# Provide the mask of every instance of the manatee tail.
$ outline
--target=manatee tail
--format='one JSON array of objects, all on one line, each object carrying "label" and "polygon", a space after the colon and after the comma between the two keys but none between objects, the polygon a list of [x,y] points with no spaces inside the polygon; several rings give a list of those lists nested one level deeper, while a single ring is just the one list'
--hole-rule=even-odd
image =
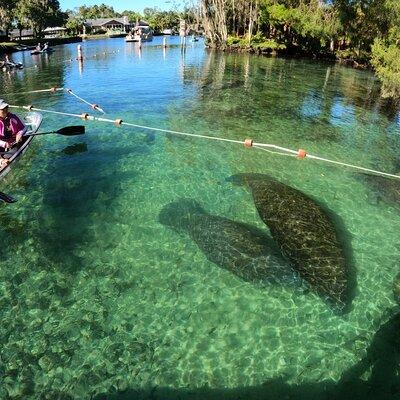
[{"label": "manatee tail", "polygon": [[161,224],[168,226],[178,231],[186,230],[190,223],[192,216],[201,214],[205,213],[205,212],[198,202],[192,199],[186,199],[184,198],[170,203],[164,206],[159,215],[158,219]]}]

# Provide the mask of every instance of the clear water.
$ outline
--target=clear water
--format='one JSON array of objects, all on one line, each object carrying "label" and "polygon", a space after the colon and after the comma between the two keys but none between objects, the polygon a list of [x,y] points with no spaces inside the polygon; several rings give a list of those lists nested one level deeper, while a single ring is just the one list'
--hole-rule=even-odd
[{"label": "clear water", "polygon": [[[0,329],[0,398],[48,399],[131,398],[183,399],[336,398],[399,398],[399,372],[385,371],[396,383],[375,383],[373,368],[367,368],[346,383],[340,378],[366,357],[379,329],[399,312],[392,291],[394,278],[399,273],[399,243],[400,217],[395,200],[357,173],[318,162],[287,157],[226,143],[180,137],[87,121],[85,136],[66,137],[51,135],[36,138],[16,169],[1,182],[0,190],[19,198],[15,205],[1,206]],[[22,94],[18,92],[57,86],[71,88],[79,95],[100,105],[110,118],[181,131],[242,140],[246,138],[296,149],[301,147],[313,154],[395,173],[399,169],[400,117],[378,100],[378,83],[371,73],[318,62],[211,53],[204,50],[202,42],[191,44],[183,54],[176,38],[170,38],[172,46],[164,51],[159,37],[139,48],[120,39],[95,40],[82,43],[86,59],[81,67],[76,60],[76,44],[57,47],[54,54],[32,57],[29,52],[13,54],[14,60],[24,62],[25,70],[0,74],[2,96],[12,103],[76,113],[91,111],[67,93]],[[159,223],[159,214],[167,204],[182,198],[194,199],[209,214],[252,225],[268,234],[268,229],[259,218],[250,192],[225,180],[239,172],[265,173],[306,193],[336,214],[345,228],[357,274],[357,289],[350,313],[338,316],[318,295],[286,285],[256,285],[211,262],[187,232],[179,232]],[[45,114],[43,131],[82,123],[76,119]],[[390,347],[377,356],[381,361],[394,358]],[[213,238],[218,226],[214,224],[206,234]]]}]

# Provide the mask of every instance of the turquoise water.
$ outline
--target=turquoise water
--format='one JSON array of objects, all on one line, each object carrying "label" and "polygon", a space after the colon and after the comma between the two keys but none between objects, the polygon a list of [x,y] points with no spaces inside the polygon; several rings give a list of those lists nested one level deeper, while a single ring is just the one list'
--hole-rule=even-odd
[{"label": "turquoise water", "polygon": [[[17,204],[0,206],[2,255],[0,274],[0,398],[23,399],[155,398],[159,399],[322,398],[399,398],[398,363],[395,382],[377,382],[371,365],[346,383],[340,378],[371,353],[379,330],[395,318],[399,310],[393,295],[393,282],[399,271],[399,208],[390,188],[383,190],[382,183],[345,169],[309,160],[299,160],[227,143],[180,137],[102,123],[86,122],[86,135],[71,137],[51,135],[36,138],[16,169],[2,181],[0,190],[19,198]],[[9,102],[74,113],[92,112],[67,93],[21,94],[17,92],[53,87],[69,87],[77,94],[101,106],[109,118],[180,131],[242,140],[248,136],[259,142],[306,150],[313,154],[397,174],[399,169],[400,119],[398,112],[379,100],[379,84],[371,73],[320,62],[213,53],[204,50],[202,41],[189,45],[183,54],[176,38],[170,38],[172,46],[164,51],[159,37],[139,50],[136,44],[125,44],[123,39],[94,40],[82,43],[86,58],[82,67],[76,60],[76,44],[57,47],[54,54],[32,57],[29,52],[13,54],[14,60],[24,62],[25,70],[0,74],[3,95]],[[175,230],[158,222],[160,214],[166,205],[183,198],[195,200],[208,214],[251,225],[269,237],[269,231],[259,217],[250,192],[227,181],[228,176],[242,172],[267,174],[309,195],[334,213],[344,229],[343,238],[351,249],[350,261],[356,270],[357,288],[350,312],[339,316],[314,292],[283,284],[259,284],[247,281],[214,263],[187,232]],[[73,118],[45,114],[43,131],[81,123]],[[377,358],[390,360],[394,352],[386,347]],[[204,237],[218,231],[218,224],[212,224]],[[210,242],[210,253],[218,251]]]}]

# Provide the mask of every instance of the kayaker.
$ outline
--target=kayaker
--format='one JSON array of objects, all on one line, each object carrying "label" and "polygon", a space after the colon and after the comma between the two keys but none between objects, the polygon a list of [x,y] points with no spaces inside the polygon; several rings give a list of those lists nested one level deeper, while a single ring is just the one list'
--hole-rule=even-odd
[{"label": "kayaker", "polygon": [[[22,121],[18,116],[9,112],[9,105],[2,99],[0,99],[0,151],[4,151],[10,149],[14,144],[22,141],[23,137],[27,130],[27,128]],[[7,160],[2,159],[1,162],[1,166],[7,163]]]}]

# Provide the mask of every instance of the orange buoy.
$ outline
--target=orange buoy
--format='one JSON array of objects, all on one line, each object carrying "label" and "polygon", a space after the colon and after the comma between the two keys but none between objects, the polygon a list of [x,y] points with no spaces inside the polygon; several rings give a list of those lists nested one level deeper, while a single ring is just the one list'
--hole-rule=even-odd
[{"label": "orange buoy", "polygon": [[297,157],[300,159],[302,159],[306,157],[307,156],[307,152],[303,149],[299,149],[298,152]]},{"label": "orange buoy", "polygon": [[253,140],[249,138],[246,138],[244,142],[244,146],[248,148],[252,147],[253,145]]}]

